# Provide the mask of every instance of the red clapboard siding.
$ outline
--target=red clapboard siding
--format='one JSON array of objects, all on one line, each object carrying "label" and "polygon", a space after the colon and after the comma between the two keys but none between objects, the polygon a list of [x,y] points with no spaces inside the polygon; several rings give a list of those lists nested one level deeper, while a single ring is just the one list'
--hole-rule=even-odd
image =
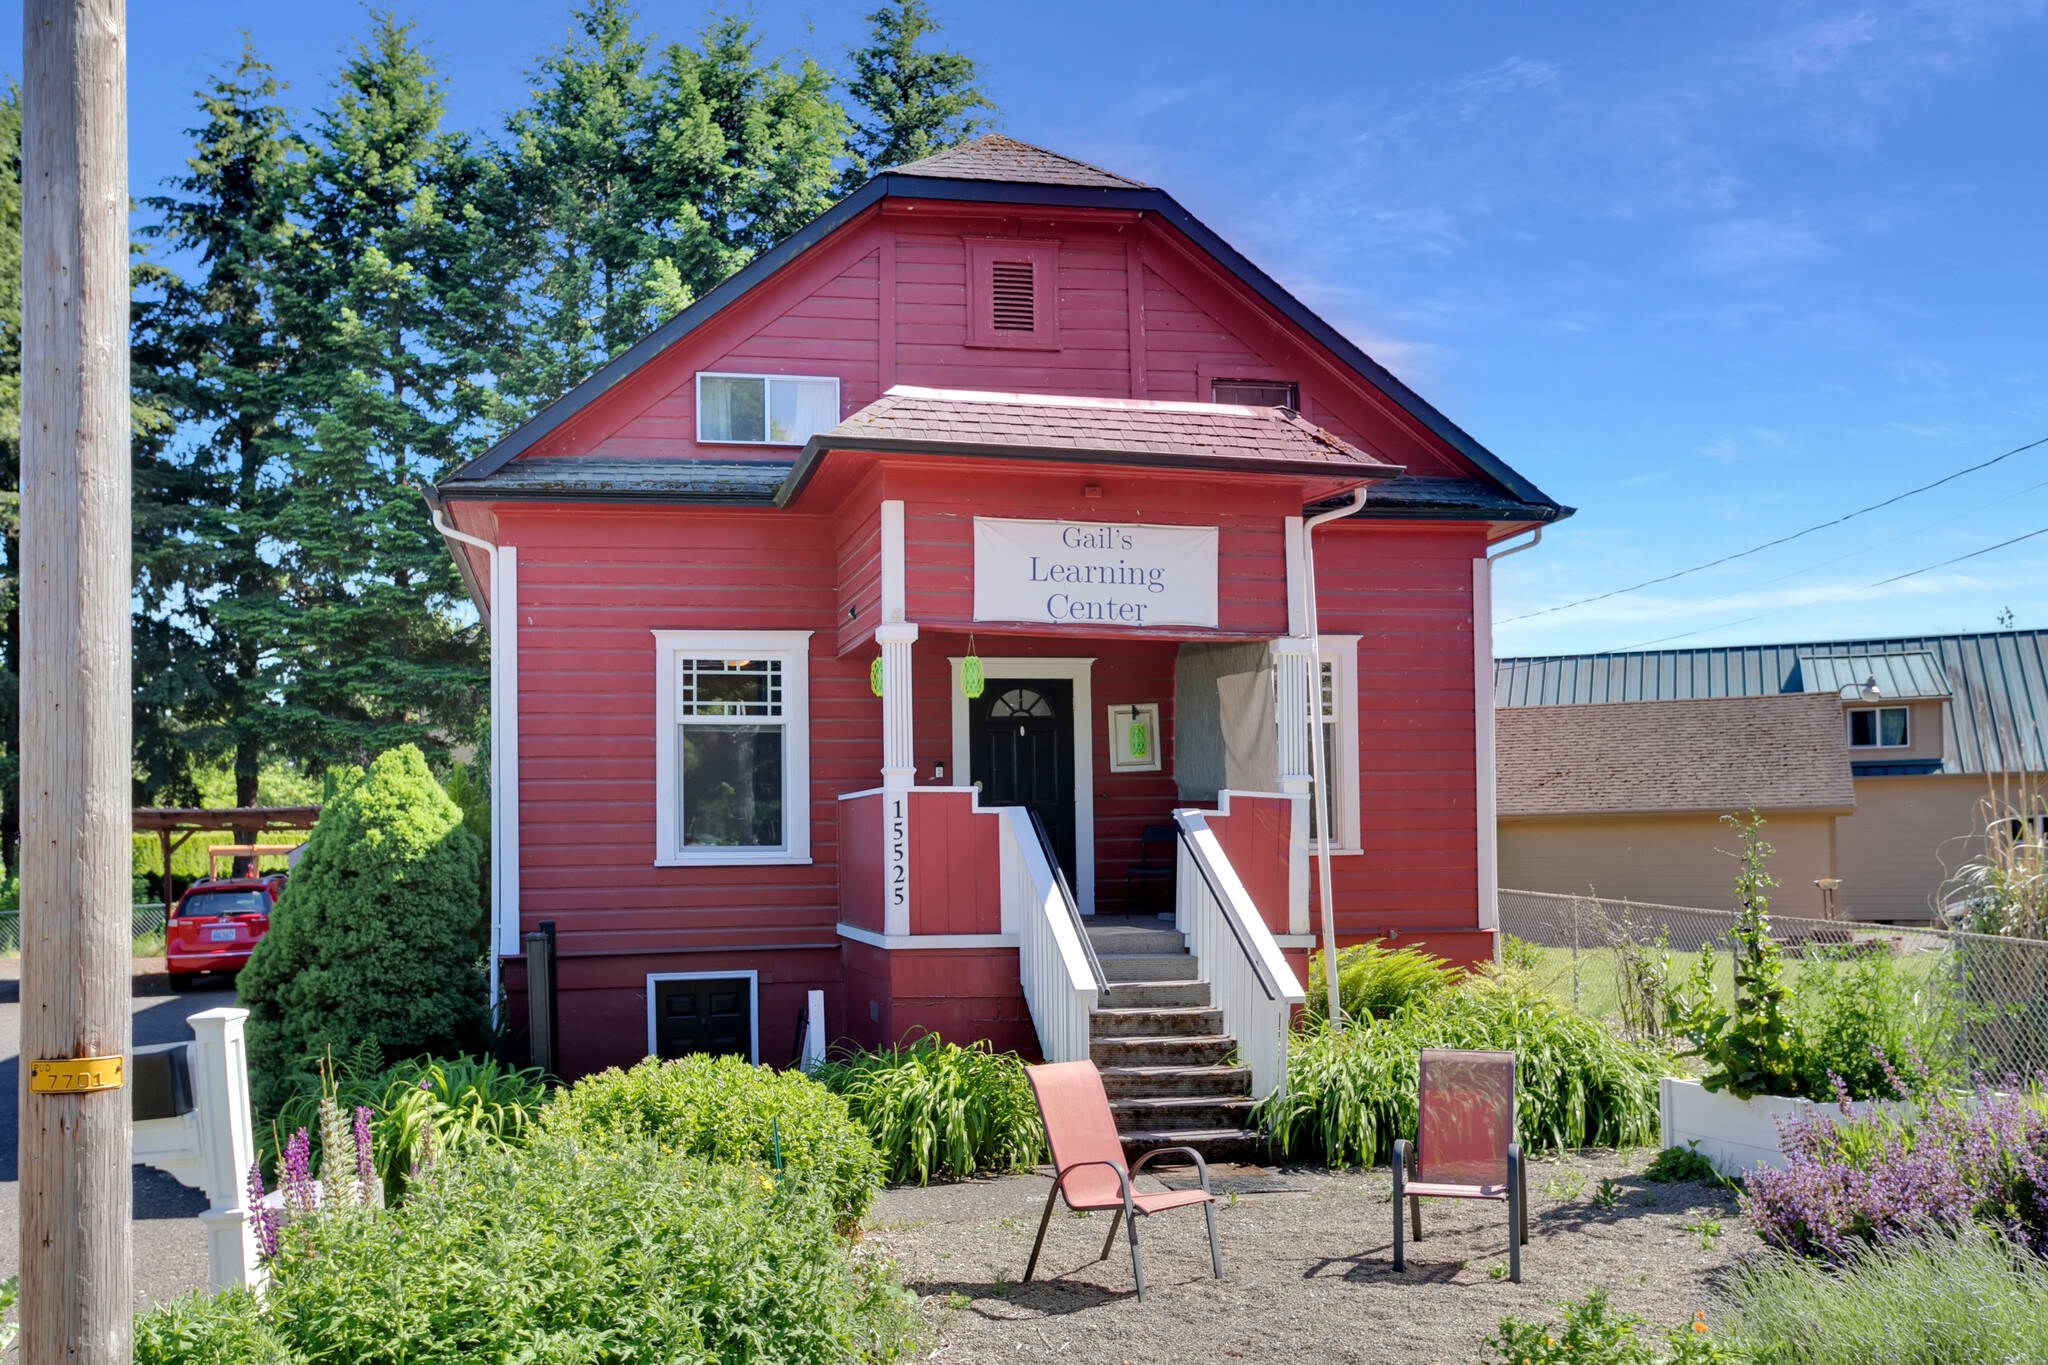
[{"label": "red clapboard siding", "polygon": [[880,792],[839,800],[839,892],[840,918],[844,923],[879,934],[885,932],[883,807]]},{"label": "red clapboard siding", "polygon": [[909,840],[911,872],[911,933],[916,934],[995,934],[1001,931],[999,829],[997,815],[974,812],[971,792],[921,791],[911,794]]},{"label": "red clapboard siding", "polygon": [[1209,814],[1205,820],[1269,929],[1274,934],[1288,934],[1288,891],[1292,816],[1291,798],[1247,796],[1243,793],[1231,793],[1228,813]]}]

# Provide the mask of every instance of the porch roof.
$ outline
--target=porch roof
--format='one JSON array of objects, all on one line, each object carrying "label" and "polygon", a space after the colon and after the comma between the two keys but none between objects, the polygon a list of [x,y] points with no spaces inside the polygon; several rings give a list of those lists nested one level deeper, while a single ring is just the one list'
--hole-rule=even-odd
[{"label": "porch roof", "polygon": [[1361,482],[1398,479],[1403,469],[1324,431],[1287,409],[1223,404],[950,390],[898,386],[807,444],[776,497],[785,506],[799,495],[829,452],[912,453],[1296,475]]}]

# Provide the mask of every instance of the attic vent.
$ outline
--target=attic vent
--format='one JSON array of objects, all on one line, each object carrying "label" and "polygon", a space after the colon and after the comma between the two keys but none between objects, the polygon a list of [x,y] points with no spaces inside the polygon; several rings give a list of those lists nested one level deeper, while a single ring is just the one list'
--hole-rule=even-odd
[{"label": "attic vent", "polygon": [[991,298],[993,327],[998,331],[1031,332],[1035,330],[1034,285],[1034,267],[1031,261],[1004,262],[992,262]]}]

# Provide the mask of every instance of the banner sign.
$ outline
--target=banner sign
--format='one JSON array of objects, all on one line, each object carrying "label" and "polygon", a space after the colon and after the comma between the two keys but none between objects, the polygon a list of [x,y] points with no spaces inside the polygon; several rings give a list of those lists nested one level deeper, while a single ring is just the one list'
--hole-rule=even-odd
[{"label": "banner sign", "polygon": [[974,620],[1133,627],[1193,626],[1214,628],[1218,622],[1218,528],[1210,527],[1020,520],[975,517]]}]

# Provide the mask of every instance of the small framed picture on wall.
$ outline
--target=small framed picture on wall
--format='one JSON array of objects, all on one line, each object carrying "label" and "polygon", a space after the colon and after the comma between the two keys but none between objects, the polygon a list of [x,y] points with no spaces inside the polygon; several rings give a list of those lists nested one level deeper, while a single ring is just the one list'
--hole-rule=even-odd
[{"label": "small framed picture on wall", "polygon": [[1118,772],[1159,771],[1162,767],[1162,738],[1159,728],[1159,705],[1155,703],[1126,703],[1107,707],[1107,724],[1111,771]]}]

